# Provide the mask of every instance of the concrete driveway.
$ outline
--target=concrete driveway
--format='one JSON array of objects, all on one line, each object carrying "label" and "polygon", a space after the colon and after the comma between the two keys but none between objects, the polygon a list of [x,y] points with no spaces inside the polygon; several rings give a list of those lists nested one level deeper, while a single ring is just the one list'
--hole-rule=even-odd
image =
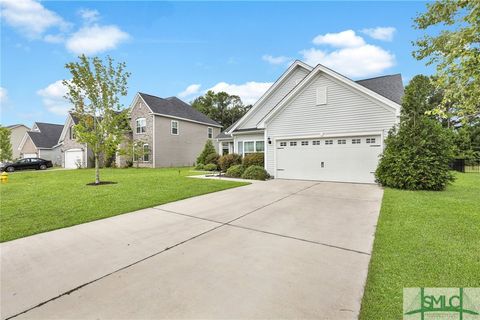
[{"label": "concrete driveway", "polygon": [[280,180],[274,180],[188,199],[152,208],[8,242],[1,244],[1,318],[70,319],[99,318],[289,318],[352,319],[358,316],[383,191],[378,186],[368,185]]}]

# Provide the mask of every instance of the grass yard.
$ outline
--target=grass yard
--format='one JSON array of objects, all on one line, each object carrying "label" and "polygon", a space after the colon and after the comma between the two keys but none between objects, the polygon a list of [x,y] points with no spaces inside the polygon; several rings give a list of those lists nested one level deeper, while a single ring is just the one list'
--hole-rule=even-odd
[{"label": "grass yard", "polygon": [[456,181],[443,192],[409,191],[386,189],[384,195],[365,292],[362,303],[360,319],[402,319],[403,287],[480,287],[480,174],[471,173],[465,174],[458,173]]},{"label": "grass yard", "polygon": [[165,203],[244,185],[247,183],[189,178],[185,176],[195,174],[188,168],[144,169],[129,168],[131,169],[101,169],[101,179],[105,181],[114,181],[118,184],[95,186],[85,185],[94,180],[94,169],[19,172],[10,174],[8,184],[1,185],[0,190],[1,199],[0,206],[0,242],[11,240],[43,232],[79,224]]}]

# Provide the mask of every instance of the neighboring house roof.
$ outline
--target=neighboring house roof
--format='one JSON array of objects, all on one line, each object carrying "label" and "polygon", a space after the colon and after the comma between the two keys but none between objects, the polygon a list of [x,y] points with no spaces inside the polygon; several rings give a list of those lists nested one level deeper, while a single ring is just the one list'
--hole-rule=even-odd
[{"label": "neighboring house roof", "polygon": [[181,100],[176,97],[162,98],[155,96],[139,92],[139,94],[146,104],[151,109],[153,113],[166,116],[170,116],[176,118],[180,118],[219,127],[222,125],[211,119],[188,104]]},{"label": "neighboring house roof", "polygon": [[388,75],[367,79],[359,80],[355,82],[359,84],[399,104],[401,104],[404,92],[403,82],[402,79],[401,74],[396,74],[392,75]]},{"label": "neighboring house roof", "polygon": [[27,126],[23,124],[14,124],[12,125],[6,126],[6,128],[11,130],[12,129],[23,126],[24,127],[28,129],[29,130],[31,129]]},{"label": "neighboring house roof", "polygon": [[230,139],[232,138],[231,134],[226,134],[226,132],[227,132],[236,125],[239,120],[238,120],[232,124],[228,127],[218,135],[217,135],[216,139]]},{"label": "neighboring house roof", "polygon": [[51,148],[57,144],[62,131],[64,126],[62,125],[48,123],[44,123],[36,122],[35,124],[40,131],[28,131],[27,134],[31,137],[32,141],[37,148]]}]

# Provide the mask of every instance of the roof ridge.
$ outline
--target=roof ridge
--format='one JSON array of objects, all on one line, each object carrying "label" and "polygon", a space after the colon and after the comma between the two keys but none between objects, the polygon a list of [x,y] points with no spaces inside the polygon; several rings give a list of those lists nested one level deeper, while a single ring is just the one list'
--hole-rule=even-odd
[{"label": "roof ridge", "polygon": [[401,77],[401,73],[394,73],[396,74],[391,74],[379,76],[374,77],[370,78],[361,79],[357,80],[355,80],[355,82],[369,80],[377,79],[387,77],[395,76],[400,75]]}]

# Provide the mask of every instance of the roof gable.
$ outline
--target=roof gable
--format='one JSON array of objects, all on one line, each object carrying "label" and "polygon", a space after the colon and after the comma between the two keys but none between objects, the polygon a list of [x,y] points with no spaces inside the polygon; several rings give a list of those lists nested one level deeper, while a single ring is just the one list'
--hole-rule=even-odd
[{"label": "roof gable", "polygon": [[60,136],[62,132],[64,126],[62,125],[47,123],[42,123],[36,122],[35,125],[39,131],[28,131],[27,133],[36,147],[39,148],[51,148],[57,144]]},{"label": "roof gable", "polygon": [[266,122],[270,121],[280,110],[285,107],[288,102],[300,92],[314,79],[316,75],[322,72],[338,81],[347,85],[353,89],[358,91],[366,95],[370,98],[380,103],[384,106],[389,108],[399,115],[401,105],[370,89],[324,66],[319,64],[313,69],[307,77],[306,77],[277,104],[259,123],[259,128],[264,128]]},{"label": "roof gable", "polygon": [[[241,127],[263,107],[265,102],[280,89],[281,89],[284,84],[292,75],[295,72],[299,69],[305,70],[307,75],[313,68],[299,60],[296,60],[275,82],[262,96],[242,118],[228,131],[225,132],[229,134]],[[270,111],[270,108],[264,112],[267,113]],[[287,92],[291,90],[290,88]],[[283,95],[287,93],[285,92]],[[264,116],[264,114],[261,115]]]},{"label": "roof gable", "polygon": [[[138,95],[145,103],[152,112],[152,113],[169,117],[177,118],[200,123],[217,127],[221,127],[221,125],[215,121],[211,119],[188,104],[176,97],[161,98],[156,96],[151,95],[139,92]],[[137,99],[133,100],[136,101]]]}]

